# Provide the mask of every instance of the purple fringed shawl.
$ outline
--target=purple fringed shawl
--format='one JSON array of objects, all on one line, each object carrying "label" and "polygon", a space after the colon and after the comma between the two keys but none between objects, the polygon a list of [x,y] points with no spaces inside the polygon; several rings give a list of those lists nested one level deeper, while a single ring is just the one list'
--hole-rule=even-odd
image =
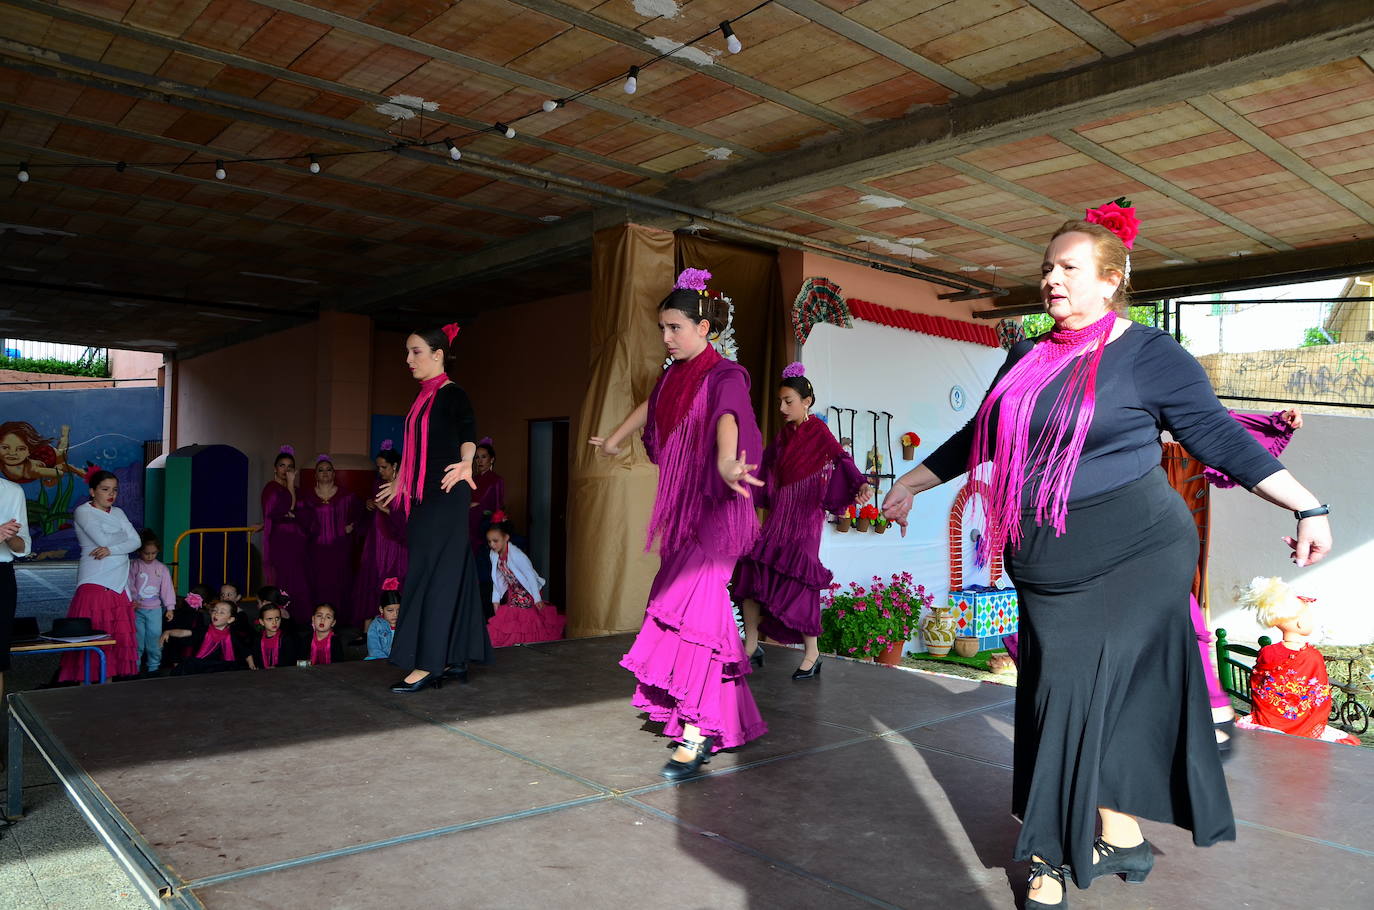
[{"label": "purple fringed shawl", "polygon": [[672,365],[659,380],[651,394],[643,440],[649,456],[660,468],[659,484],[646,541],[646,551],[659,537],[661,553],[672,553],[693,542],[707,552],[733,559],[751,550],[758,536],[758,523],[753,501],[738,495],[721,480],[717,466],[716,427],[722,415],[733,414],[739,429],[738,450],[756,461],[762,453],[762,440],[749,397],[749,374],[736,363],[719,358],[702,381],[683,419],[662,439],[656,417],[659,394],[677,364]]},{"label": "purple fringed shawl", "polygon": [[[988,531],[977,547],[979,563],[1009,543],[1015,548],[1021,541],[1020,520],[1023,490],[1028,481],[1035,483],[1030,497],[1038,526],[1048,519],[1058,535],[1065,532],[1068,496],[1095,410],[1096,376],[1101,357],[1118,317],[1112,310],[1096,322],[1079,330],[1055,329],[1020,359],[988,394],[976,416],[968,470],[973,477],[980,465],[990,461],[994,465],[987,505]],[[1034,440],[1030,440],[1030,424],[1038,399],[1048,386],[1067,369],[1069,376],[1054,402],[1046,425]]]}]

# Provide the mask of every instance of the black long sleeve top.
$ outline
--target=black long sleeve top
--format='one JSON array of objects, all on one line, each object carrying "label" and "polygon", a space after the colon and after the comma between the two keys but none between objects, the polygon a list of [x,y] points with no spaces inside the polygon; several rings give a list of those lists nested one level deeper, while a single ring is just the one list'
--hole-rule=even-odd
[{"label": "black long sleeve top", "polygon": [[[1168,430],[1196,459],[1231,476],[1249,490],[1284,466],[1247,433],[1220,403],[1202,366],[1166,332],[1134,323],[1120,337],[1106,346],[1097,372],[1095,413],[1069,494],[1070,502],[1106,493],[1137,480],[1161,463],[1160,430]],[[973,419],[929,456],[923,464],[944,482],[967,470],[974,431]],[[1031,439],[1036,439],[1048,421],[1051,409],[1069,374],[1066,369],[1052,381],[1037,401],[1030,425]],[[1015,344],[989,388],[993,388],[1013,365],[1030,351],[1036,340]],[[1028,501],[1033,483],[1028,481],[1022,502]]]}]

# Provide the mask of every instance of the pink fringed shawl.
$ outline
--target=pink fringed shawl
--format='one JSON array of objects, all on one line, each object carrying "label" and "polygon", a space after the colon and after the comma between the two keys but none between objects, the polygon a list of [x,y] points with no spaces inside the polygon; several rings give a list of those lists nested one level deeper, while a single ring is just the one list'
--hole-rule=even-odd
[{"label": "pink fringed shawl", "polygon": [[[1118,317],[1113,310],[1096,322],[1079,330],[1055,329],[1014,365],[988,394],[977,414],[969,463],[970,476],[983,462],[993,462],[992,487],[987,504],[988,532],[978,543],[979,562],[1008,544],[1017,547],[1021,540],[1022,492],[1028,479],[1035,484],[1031,498],[1038,526],[1049,520],[1058,535],[1065,532],[1068,496],[1095,410],[1095,381],[1102,354]],[[1034,440],[1030,439],[1032,418],[1040,395],[1066,369],[1069,376],[1054,402],[1047,423]]]},{"label": "pink fringed shawl", "polygon": [[406,442],[397,476],[397,490],[394,505],[408,514],[410,500],[422,502],[425,479],[425,468],[427,459],[429,419],[434,399],[439,389],[449,382],[449,377],[443,372],[436,376],[421,382],[420,390],[406,417],[404,428]]},{"label": "pink fringed shawl", "polygon": [[646,550],[659,538],[663,554],[673,552],[693,543],[712,553],[736,558],[752,548],[758,536],[758,523],[752,500],[739,496],[720,479],[716,454],[716,426],[723,414],[733,414],[739,429],[738,449],[755,460],[761,455],[762,441],[748,397],[748,377],[743,368],[717,355],[676,427],[665,433],[658,420],[659,400],[676,365],[669,369],[651,395],[649,424],[645,431],[645,447],[660,469],[659,486],[648,530]]}]

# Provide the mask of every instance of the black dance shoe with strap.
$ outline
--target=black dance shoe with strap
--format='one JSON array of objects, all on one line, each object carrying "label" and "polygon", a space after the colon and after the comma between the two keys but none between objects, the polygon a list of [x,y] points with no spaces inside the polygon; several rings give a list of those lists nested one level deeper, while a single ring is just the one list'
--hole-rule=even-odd
[{"label": "black dance shoe with strap", "polygon": [[444,678],[437,674],[432,673],[412,683],[407,683],[403,677],[391,686],[391,692],[396,693],[415,693],[431,687],[437,689],[441,687]]},{"label": "black dance shoe with strap", "polygon": [[1097,878],[1105,875],[1120,874],[1127,883],[1143,883],[1155,864],[1151,844],[1146,840],[1131,848],[1118,847],[1107,842],[1100,836],[1095,840],[1093,848],[1098,857],[1098,862],[1094,864],[1092,877]]},{"label": "black dance shoe with strap", "polygon": [[466,663],[459,665],[454,665],[446,666],[440,675],[441,680],[456,680],[460,683],[464,684],[468,682],[468,671]]},{"label": "black dance shoe with strap", "polygon": [[821,659],[818,655],[809,669],[805,670],[798,668],[792,675],[792,680],[796,681],[810,679],[818,677],[820,673],[821,663]]},{"label": "black dance shoe with strap", "polygon": [[661,770],[661,776],[671,781],[681,780],[692,776],[698,773],[702,765],[709,763],[710,757],[710,749],[713,743],[713,737],[707,736],[697,743],[684,740],[674,745],[692,752],[692,757],[684,763],[672,757]]},{"label": "black dance shoe with strap", "polygon": [[1215,732],[1221,734],[1225,737],[1217,740],[1217,747],[1223,762],[1227,761],[1233,756],[1235,739],[1235,718],[1224,721],[1214,721],[1213,726]]},{"label": "black dance shoe with strap", "polygon": [[750,661],[753,666],[757,668],[763,668],[765,661],[765,652],[761,645],[757,645],[750,657]]},{"label": "black dance shoe with strap", "polygon": [[1049,904],[1027,897],[1024,903],[1024,910],[1067,910],[1068,904],[1064,869],[1037,860],[1031,862],[1027,882],[1028,891],[1032,888],[1037,879],[1048,877],[1058,882],[1061,888],[1061,897],[1058,903]]}]

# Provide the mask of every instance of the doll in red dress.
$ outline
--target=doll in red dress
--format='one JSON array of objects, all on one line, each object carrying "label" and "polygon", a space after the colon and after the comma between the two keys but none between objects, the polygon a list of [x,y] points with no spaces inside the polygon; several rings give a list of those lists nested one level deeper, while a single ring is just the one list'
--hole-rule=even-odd
[{"label": "doll in red dress", "polygon": [[1251,676],[1252,714],[1236,724],[1251,729],[1264,729],[1328,741],[1359,745],[1358,739],[1326,725],[1331,699],[1327,672],[1321,653],[1306,641],[1314,629],[1311,606],[1314,598],[1297,595],[1293,588],[1278,577],[1256,577],[1240,597],[1241,606],[1255,610],[1260,624],[1280,629],[1282,641],[1266,646],[1259,651]]}]

